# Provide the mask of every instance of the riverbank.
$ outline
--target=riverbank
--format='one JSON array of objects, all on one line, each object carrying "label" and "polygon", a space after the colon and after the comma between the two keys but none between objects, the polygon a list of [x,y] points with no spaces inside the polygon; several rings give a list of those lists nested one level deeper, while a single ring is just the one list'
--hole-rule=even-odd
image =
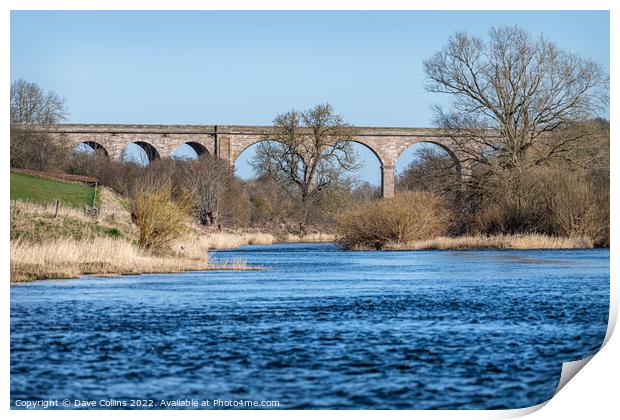
[{"label": "riverbank", "polygon": [[102,206],[97,214],[88,213],[81,209],[69,206],[37,203],[16,200],[11,202],[10,281],[14,283],[35,280],[58,278],[73,278],[83,275],[118,275],[152,273],[169,273],[200,270],[244,270],[257,268],[247,266],[244,261],[218,261],[208,258],[208,241],[194,229],[190,229],[187,235],[173,243],[169,250],[157,253],[142,249],[136,245],[137,233],[128,210],[128,203],[108,189],[101,189]]},{"label": "riverbank", "polygon": [[439,237],[428,240],[403,243],[388,243],[381,249],[388,250],[455,250],[478,249],[585,249],[594,247],[594,242],[587,238],[569,238],[535,234],[526,234],[524,235],[465,236],[455,237]]},{"label": "riverbank", "polygon": [[74,278],[84,275],[122,275],[156,273],[173,273],[185,271],[210,270],[247,270],[256,268],[247,266],[244,261],[211,261],[207,253],[197,240],[185,240],[176,244],[174,251],[164,255],[151,254],[142,250],[128,240],[111,238],[99,238],[88,240],[78,240],[67,238],[44,243],[35,243],[19,240],[11,241],[11,282],[15,283],[36,280],[64,278]]},{"label": "riverbank", "polygon": [[270,233],[254,229],[218,231],[191,225],[186,236],[178,240],[164,253],[153,253],[137,247],[137,229],[131,219],[129,202],[105,187],[99,191],[101,206],[96,214],[88,213],[78,206],[58,205],[54,202],[41,203],[16,199],[11,202],[11,282],[21,282],[34,280],[58,278],[73,278],[83,275],[115,275],[153,273],[170,273],[183,271],[232,269],[237,270],[257,269],[249,266],[242,261],[217,261],[209,257],[208,251],[235,248],[247,245],[267,245],[279,242],[335,242],[335,235],[314,230],[301,237],[283,233]]},{"label": "riverbank", "polygon": [[[74,278],[83,275],[115,275],[153,273],[169,273],[200,270],[245,270],[257,268],[247,266],[244,261],[216,261],[209,257],[208,250],[236,248],[246,245],[268,245],[280,242],[337,242],[336,236],[314,228],[306,235],[301,237],[282,232],[277,229],[234,229],[223,231],[199,228],[195,225],[188,226],[188,233],[173,243],[166,251],[154,252],[145,250],[137,246],[137,228],[132,222],[127,201],[105,188],[101,188],[98,194],[101,206],[95,213],[74,206],[16,200],[11,202],[11,245],[10,249],[11,271],[11,282],[21,282],[41,279],[64,278]],[[471,249],[564,249],[593,248],[593,241],[581,238],[563,238],[540,235],[499,235],[488,236],[439,237],[431,240],[402,243],[388,243],[382,248],[388,250],[448,250]]]}]

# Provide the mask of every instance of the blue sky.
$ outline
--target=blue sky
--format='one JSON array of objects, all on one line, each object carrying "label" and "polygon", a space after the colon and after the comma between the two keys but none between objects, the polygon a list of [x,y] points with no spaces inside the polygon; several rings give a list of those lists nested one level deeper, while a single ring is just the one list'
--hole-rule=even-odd
[{"label": "blue sky", "polygon": [[[595,60],[609,70],[609,14],[605,12],[478,12],[266,12],[191,12],[151,11],[120,12],[12,11],[11,16],[11,79],[24,78],[61,94],[67,99],[70,111],[69,122],[195,124],[270,124],[275,114],[294,108],[302,109],[328,101],[352,124],[364,126],[432,126],[431,105],[444,102],[444,98],[424,91],[422,62],[437,51],[457,29],[482,35],[493,25],[520,25],[534,34],[542,33],[564,49]],[[367,164],[361,177],[377,185],[379,172],[370,152],[360,151]],[[238,165],[240,175],[248,177],[250,173],[246,162],[250,150]],[[397,165],[398,171],[410,160],[411,150]]]}]

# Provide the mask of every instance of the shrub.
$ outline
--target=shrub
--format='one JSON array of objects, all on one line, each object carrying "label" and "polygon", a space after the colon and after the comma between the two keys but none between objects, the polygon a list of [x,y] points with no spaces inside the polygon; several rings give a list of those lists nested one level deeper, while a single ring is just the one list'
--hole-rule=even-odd
[{"label": "shrub", "polygon": [[63,143],[54,141],[48,134],[24,129],[11,127],[10,134],[10,162],[11,168],[16,168],[29,169],[41,171],[52,170],[59,170],[69,155],[69,148]]},{"label": "shrub", "polygon": [[572,238],[585,237],[593,241],[596,246],[609,246],[609,227],[610,219],[608,186],[598,187],[589,182],[580,173],[573,172],[558,174],[547,179],[546,188],[547,194],[546,199],[552,226],[559,235]]},{"label": "shrub", "polygon": [[227,189],[222,198],[222,208],[221,221],[229,225],[240,227],[242,227],[250,225],[252,206],[249,195],[243,185],[236,179],[233,178],[228,183]]},{"label": "shrub", "polygon": [[544,187],[542,181],[546,176],[542,170],[531,169],[527,171],[507,170],[498,168],[494,173],[483,180],[484,195],[475,212],[473,219],[472,229],[474,233],[487,234],[515,234],[537,232],[549,232],[548,217],[543,198]]},{"label": "shrub", "polygon": [[167,248],[171,242],[182,237],[187,230],[187,218],[192,206],[190,200],[182,196],[173,201],[174,191],[172,185],[168,180],[155,183],[142,182],[137,185],[132,202],[132,219],[138,228],[139,236],[138,242],[144,249],[161,250]]},{"label": "shrub", "polygon": [[598,179],[586,171],[562,168],[539,167],[530,169],[519,175],[512,173],[497,175],[489,181],[489,189],[492,193],[486,196],[473,217],[472,232],[480,234],[522,234],[535,233],[572,238],[588,238],[597,246],[609,246],[609,189],[608,178],[603,176]]},{"label": "shrub", "polygon": [[427,192],[405,192],[397,195],[393,198],[378,200],[362,204],[337,218],[338,236],[338,243],[345,248],[371,248],[380,249],[388,242],[402,243],[411,241],[428,239],[445,234],[451,222],[451,216],[444,203],[438,196]]},{"label": "shrub", "polygon": [[67,173],[90,176],[98,178],[100,185],[105,185],[121,195],[127,197],[131,195],[137,181],[146,170],[134,162],[126,162],[114,160],[106,156],[99,153],[73,153],[71,157],[64,165],[64,169]]}]

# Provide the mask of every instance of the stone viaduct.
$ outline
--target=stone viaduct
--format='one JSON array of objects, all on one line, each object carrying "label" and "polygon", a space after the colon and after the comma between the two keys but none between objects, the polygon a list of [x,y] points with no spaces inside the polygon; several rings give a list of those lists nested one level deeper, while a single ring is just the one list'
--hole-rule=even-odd
[{"label": "stone viaduct", "polygon": [[[56,139],[74,146],[83,143],[103,152],[112,159],[121,159],[125,146],[133,142],[145,151],[149,160],[170,157],[179,146],[186,144],[192,147],[198,155],[205,153],[215,155],[227,160],[233,165],[242,152],[255,143],[268,139],[272,128],[268,126],[173,125],[172,125],[60,124],[43,129]],[[441,136],[439,129],[423,128],[355,127],[353,141],[363,145],[372,151],[379,161],[382,175],[382,194],[385,198],[394,196],[395,178],[395,165],[399,157],[409,146],[421,142],[429,142],[440,146],[450,153],[462,173],[465,169],[453,140]]]}]

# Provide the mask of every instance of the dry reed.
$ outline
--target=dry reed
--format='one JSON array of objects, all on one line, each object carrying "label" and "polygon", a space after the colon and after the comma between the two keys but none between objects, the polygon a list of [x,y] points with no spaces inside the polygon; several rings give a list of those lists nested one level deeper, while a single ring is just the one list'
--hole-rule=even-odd
[{"label": "dry reed", "polygon": [[212,232],[201,235],[201,240],[204,247],[208,249],[218,249],[235,248],[247,245],[268,245],[274,243],[274,238],[271,234],[263,233],[241,233],[219,232]]},{"label": "dry reed", "polygon": [[454,237],[438,237],[430,240],[412,241],[404,243],[400,243],[390,242],[385,244],[384,249],[395,250],[448,250],[471,249],[572,249],[591,248],[595,245],[590,239],[581,237],[568,238],[537,234],[524,234],[522,235],[466,236]]},{"label": "dry reed", "polygon": [[328,233],[320,232],[310,233],[306,234],[301,237],[297,235],[289,234],[286,237],[284,241],[287,242],[334,242],[336,239],[336,235]]},{"label": "dry reed", "polygon": [[[170,242],[166,250],[153,251],[140,248],[133,242],[134,235],[110,236],[100,227],[106,227],[101,222],[112,222],[108,227],[122,227],[124,233],[135,231],[128,211],[123,208],[123,204],[113,193],[103,190],[104,211],[96,218],[87,215],[81,210],[60,205],[55,218],[55,204],[49,205],[19,201],[11,202],[11,281],[15,282],[50,278],[71,278],[86,274],[106,275],[151,273],[155,272],[166,273],[192,270],[221,269],[250,269],[243,260],[223,261],[209,261],[204,239],[195,232],[190,232],[184,236]],[[45,230],[39,233],[42,226]]]},{"label": "dry reed", "polygon": [[[67,206],[60,204],[56,213],[56,203],[41,203],[19,200],[14,200],[10,202],[11,216],[21,212],[26,213],[31,215],[46,216],[69,217],[89,222],[93,221],[93,216],[86,213],[83,209]],[[129,223],[131,221],[127,212],[117,207],[113,207],[103,206],[99,212],[97,218],[102,219],[119,219],[119,221]]]},{"label": "dry reed", "polygon": [[70,278],[88,274],[105,275],[116,275],[150,273],[170,273],[184,271],[230,269],[251,269],[241,260],[210,262],[207,253],[203,248],[198,238],[188,238],[173,244],[171,254],[163,255],[152,254],[125,240],[101,237],[85,241],[64,239],[41,243],[18,240],[11,241],[11,282],[19,282],[37,279]]}]

